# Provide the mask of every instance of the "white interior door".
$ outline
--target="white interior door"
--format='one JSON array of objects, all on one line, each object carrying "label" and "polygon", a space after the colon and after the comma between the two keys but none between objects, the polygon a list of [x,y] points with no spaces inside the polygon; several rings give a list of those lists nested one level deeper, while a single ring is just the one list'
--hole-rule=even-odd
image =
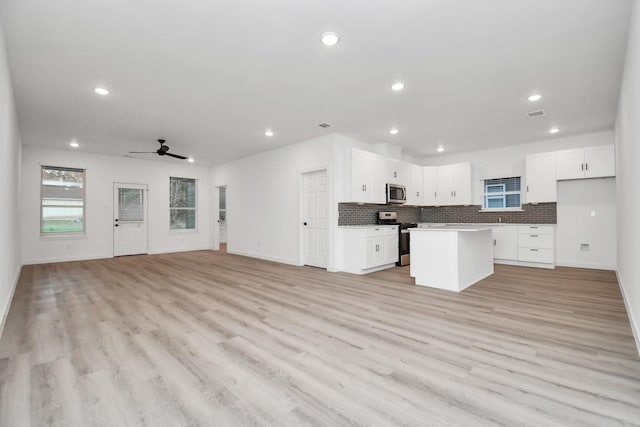
[{"label": "white interior door", "polygon": [[114,183],[114,256],[118,256],[144,254],[148,253],[147,240],[147,185],[135,184]]},{"label": "white interior door", "polygon": [[327,268],[327,178],[326,171],[320,171],[303,175],[303,230],[304,264],[317,267]]}]

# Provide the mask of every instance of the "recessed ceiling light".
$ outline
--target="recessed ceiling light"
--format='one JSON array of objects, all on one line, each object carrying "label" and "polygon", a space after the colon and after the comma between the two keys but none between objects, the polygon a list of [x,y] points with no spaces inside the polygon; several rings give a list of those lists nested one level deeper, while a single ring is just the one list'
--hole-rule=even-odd
[{"label": "recessed ceiling light", "polygon": [[274,132],[271,130],[266,130],[264,134],[268,137],[270,137],[274,136]]},{"label": "recessed ceiling light", "polygon": [[399,130],[395,128],[392,129],[388,132],[392,135],[397,135],[399,132]]},{"label": "recessed ceiling light", "polygon": [[187,162],[193,163],[195,161],[193,157],[189,157],[187,160],[189,161]]},{"label": "recessed ceiling light", "polygon": [[110,93],[109,90],[108,90],[104,88],[98,87],[94,89],[94,92],[100,95],[105,96],[109,94]]},{"label": "recessed ceiling light", "polygon": [[445,150],[443,146],[441,145],[437,148],[437,152],[444,152]]},{"label": "recessed ceiling light", "polygon": [[560,132],[560,129],[556,127],[554,127],[549,130],[549,133],[554,134],[556,134]]},{"label": "recessed ceiling light", "polygon": [[396,82],[391,86],[392,90],[396,91],[397,92],[403,90],[405,86],[404,83],[400,82]]},{"label": "recessed ceiling light", "polygon": [[72,147],[75,148],[79,147],[79,143],[78,142],[74,140],[75,141],[72,141],[68,144]]},{"label": "recessed ceiling light", "polygon": [[336,45],[339,41],[339,37],[336,33],[330,32],[325,32],[321,37],[321,41],[323,45],[328,46],[332,46]]},{"label": "recessed ceiling light", "polygon": [[539,94],[534,94],[530,96],[529,95],[528,99],[530,102],[534,102],[538,101],[543,97]]}]

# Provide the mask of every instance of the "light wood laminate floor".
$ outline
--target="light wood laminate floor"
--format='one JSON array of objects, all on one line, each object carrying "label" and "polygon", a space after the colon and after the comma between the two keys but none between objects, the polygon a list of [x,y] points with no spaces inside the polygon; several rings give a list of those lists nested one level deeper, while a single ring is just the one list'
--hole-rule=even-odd
[{"label": "light wood laminate floor", "polygon": [[496,265],[496,274],[459,294],[413,286],[406,267],[360,276],[285,265],[209,251],[130,257],[24,267],[0,344],[0,425],[10,427],[45,425],[70,426],[476,426],[611,426],[640,424],[640,363],[618,286],[613,272],[562,268],[548,270]]}]

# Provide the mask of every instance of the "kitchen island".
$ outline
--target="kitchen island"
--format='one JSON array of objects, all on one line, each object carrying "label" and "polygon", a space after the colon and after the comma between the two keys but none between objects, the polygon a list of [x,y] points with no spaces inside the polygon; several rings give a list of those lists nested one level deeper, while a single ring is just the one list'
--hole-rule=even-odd
[{"label": "kitchen island", "polygon": [[414,284],[459,292],[494,273],[491,228],[487,226],[442,226],[438,227],[410,229],[411,260],[410,275],[416,279]]}]

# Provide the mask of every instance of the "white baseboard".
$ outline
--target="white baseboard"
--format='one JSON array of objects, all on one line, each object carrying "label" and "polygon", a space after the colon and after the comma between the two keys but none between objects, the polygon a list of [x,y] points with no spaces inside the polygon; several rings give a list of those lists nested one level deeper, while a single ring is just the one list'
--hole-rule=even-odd
[{"label": "white baseboard", "polygon": [[625,289],[622,278],[616,269],[616,275],[618,282],[623,298],[625,306],[629,319],[632,331],[635,341],[637,350],[640,356],[640,326],[638,323],[638,319],[636,319],[628,301],[627,297],[625,293]]},{"label": "white baseboard", "polygon": [[204,247],[188,248],[178,248],[168,249],[160,251],[149,251],[148,254],[150,255],[154,255],[170,253],[190,252],[194,251],[213,250],[215,250],[208,246],[202,246]]},{"label": "white baseboard", "polygon": [[557,262],[556,265],[562,267],[582,268],[586,269],[590,269],[607,270],[614,271],[616,270],[616,266],[605,264],[587,264],[567,262]]},{"label": "white baseboard", "polygon": [[13,282],[13,286],[5,305],[2,309],[2,315],[0,319],[0,337],[1,339],[4,329],[4,328],[15,293],[22,269],[22,265],[18,269],[17,273],[14,278]]},{"label": "white baseboard", "polygon": [[25,266],[26,265],[42,264],[63,262],[91,260],[108,258],[112,258],[114,256],[111,254],[96,254],[92,255],[81,256],[65,257],[60,257],[54,258],[38,259],[26,260],[23,262]]},{"label": "white baseboard", "polygon": [[298,266],[302,266],[304,264],[300,264],[298,260],[284,258],[267,256],[262,254],[247,252],[244,251],[230,250],[228,248],[227,253],[237,255],[253,258],[256,258],[269,261]]}]

